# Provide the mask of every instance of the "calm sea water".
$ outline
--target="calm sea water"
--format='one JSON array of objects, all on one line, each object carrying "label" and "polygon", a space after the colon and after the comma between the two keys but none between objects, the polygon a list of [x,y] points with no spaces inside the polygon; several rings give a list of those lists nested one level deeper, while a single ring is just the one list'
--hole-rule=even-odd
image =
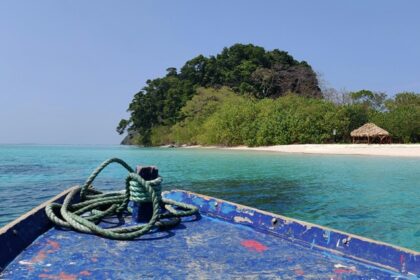
[{"label": "calm sea water", "polygon": [[[402,246],[420,251],[420,158],[404,158],[353,156],[306,155],[254,152],[187,149],[143,148],[118,146],[48,146],[26,145],[0,145],[0,227],[63,190],[76,184],[82,184],[93,169],[104,160],[111,157],[119,157],[133,165],[140,164],[155,165],[159,167],[166,189],[177,188],[190,190],[334,228]],[[103,190],[123,189],[125,171],[116,164],[101,175],[95,186]]]}]

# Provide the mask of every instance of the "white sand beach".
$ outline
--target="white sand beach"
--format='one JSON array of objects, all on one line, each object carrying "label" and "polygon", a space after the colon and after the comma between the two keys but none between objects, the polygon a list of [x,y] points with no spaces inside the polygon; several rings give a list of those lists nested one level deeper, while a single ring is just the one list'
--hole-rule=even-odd
[{"label": "white sand beach", "polygon": [[207,147],[203,146],[190,146],[190,148],[212,148],[233,150],[262,151],[272,152],[293,153],[318,154],[356,155],[388,156],[403,157],[420,157],[420,144],[297,144],[295,145],[278,145],[272,146],[250,147],[245,146],[227,147],[223,147],[211,146]]}]

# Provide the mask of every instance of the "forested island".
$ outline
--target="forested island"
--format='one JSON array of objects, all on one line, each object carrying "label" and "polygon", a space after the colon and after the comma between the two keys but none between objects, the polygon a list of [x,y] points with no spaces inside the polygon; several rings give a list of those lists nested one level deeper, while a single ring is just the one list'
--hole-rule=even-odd
[{"label": "forested island", "polygon": [[295,60],[289,53],[276,49],[268,51],[261,47],[250,44],[235,44],[215,56],[207,57],[200,55],[186,62],[179,71],[175,68],[168,68],[164,77],[146,81],[146,86],[135,95],[128,108],[131,118],[121,120],[116,131],[121,134],[128,133],[122,144],[153,146],[169,144],[206,145],[220,145],[229,146],[242,145],[253,146],[291,144],[350,142],[350,131],[368,122],[372,122],[390,132],[394,142],[415,143],[420,141],[420,94],[412,92],[401,92],[390,98],[384,93],[364,89],[356,92],[341,92],[331,89],[321,89],[316,74],[307,62]]}]

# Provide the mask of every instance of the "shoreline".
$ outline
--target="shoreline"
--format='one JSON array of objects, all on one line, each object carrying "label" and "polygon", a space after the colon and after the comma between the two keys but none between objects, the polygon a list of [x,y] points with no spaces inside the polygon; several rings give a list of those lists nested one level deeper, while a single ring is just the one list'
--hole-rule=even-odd
[{"label": "shoreline", "polygon": [[202,145],[187,146],[181,147],[186,149],[190,148],[213,149],[228,150],[251,151],[260,151],[282,153],[318,154],[352,155],[384,156],[399,157],[420,157],[420,144],[297,144],[293,145],[285,145],[263,146],[258,147],[236,146],[232,147],[218,146],[200,146]]}]

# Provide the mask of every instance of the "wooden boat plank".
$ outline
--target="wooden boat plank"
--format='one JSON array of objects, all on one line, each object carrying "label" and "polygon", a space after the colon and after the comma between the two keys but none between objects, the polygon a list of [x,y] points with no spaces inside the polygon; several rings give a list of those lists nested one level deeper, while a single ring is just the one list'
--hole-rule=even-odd
[{"label": "wooden boat plank", "polygon": [[[213,198],[182,191],[172,191],[164,193],[166,197],[197,205],[202,214],[200,219],[186,218],[181,225],[168,231],[155,232],[134,241],[117,241],[55,228],[46,231],[14,259],[1,274],[0,279],[23,279],[28,278],[61,279],[126,279],[154,277],[159,278],[183,278],[187,275],[193,278],[202,278],[256,276],[270,278],[276,277],[301,279],[308,278],[334,278],[347,277],[368,279],[405,278],[415,277],[419,262],[411,262],[410,258],[420,258],[417,252],[362,238],[280,216]],[[390,262],[384,263],[382,258],[376,254],[386,254],[389,258],[396,254],[403,255],[405,259],[397,264]],[[351,237],[347,247],[340,248],[336,243],[344,237]],[[102,224],[112,227],[119,220],[111,219]],[[126,223],[131,224],[130,218],[126,216]],[[362,249],[369,251],[363,254],[359,253]],[[33,219],[33,215],[26,218]],[[273,218],[277,220],[273,225]]]},{"label": "wooden boat plank", "polygon": [[1,228],[0,229],[0,243],[1,247],[0,254],[0,272],[23,250],[33,242],[38,237],[52,227],[52,223],[47,218],[45,212],[45,206],[52,202],[57,202],[61,203],[66,195],[72,190],[77,187],[76,186],[66,190],[49,200],[41,204],[12,222]]},{"label": "wooden boat plank", "polygon": [[[207,196],[178,190],[165,194],[168,198],[193,204],[198,206],[201,213],[231,222],[245,225],[260,231],[266,232],[312,248],[318,248],[339,256],[343,256],[368,263],[372,265],[405,273],[409,272],[415,275],[420,275],[420,252],[408,249],[337,230],[260,210]],[[277,222],[274,226],[272,222],[274,218]]]}]

